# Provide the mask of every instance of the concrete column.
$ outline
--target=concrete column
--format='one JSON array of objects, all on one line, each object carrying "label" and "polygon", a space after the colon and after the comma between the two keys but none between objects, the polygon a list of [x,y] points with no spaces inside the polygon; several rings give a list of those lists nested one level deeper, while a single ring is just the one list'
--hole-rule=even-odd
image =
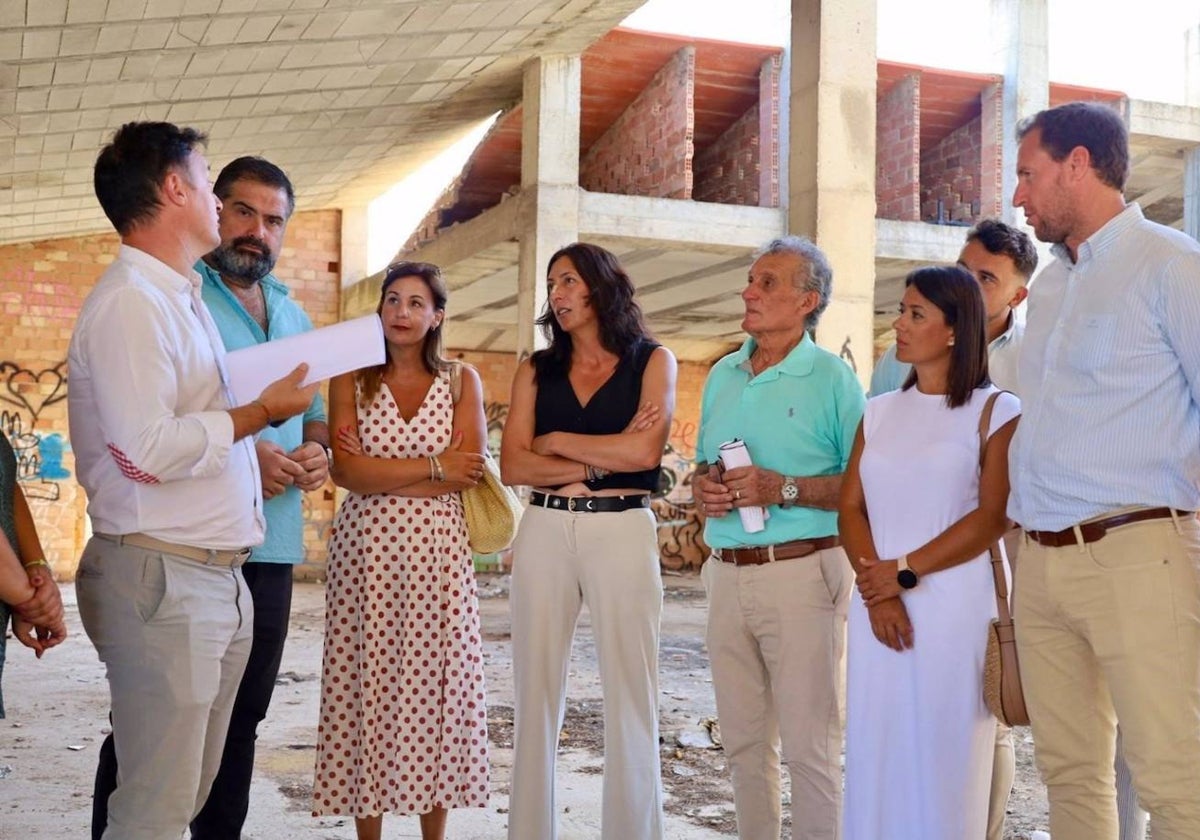
[{"label": "concrete column", "polygon": [[341,285],[343,289],[353,285],[371,274],[368,265],[369,237],[368,206],[364,204],[341,208]]},{"label": "concrete column", "polygon": [[1001,176],[1002,220],[1011,224],[1024,224],[1023,214],[1011,206],[1011,199],[1016,187],[1016,129],[1020,120],[1048,107],[1049,103],[1048,48],[1048,0],[991,0],[992,24],[995,51],[1004,70],[1001,123],[1003,142],[1001,149]]},{"label": "concrete column", "polygon": [[533,58],[524,68],[522,112],[522,219],[520,225],[518,279],[518,353],[523,357],[544,344],[534,322],[545,306],[545,274],[549,258],[554,252],[578,238],[579,214],[579,169],[581,70],[580,56],[559,56]]},{"label": "concrete column", "polygon": [[1189,29],[1185,33],[1185,67],[1184,90],[1184,104],[1193,107],[1200,106],[1200,24]]},{"label": "concrete column", "polygon": [[848,360],[865,385],[869,379],[873,358],[873,321],[875,272],[876,74],[876,0],[792,0],[790,75],[788,171],[788,230],[813,238],[830,259],[834,274],[832,299],[817,329],[817,342]]},{"label": "concrete column", "polygon": [[1184,219],[1183,230],[1195,239],[1200,240],[1200,147],[1192,147],[1185,154],[1184,183]]}]

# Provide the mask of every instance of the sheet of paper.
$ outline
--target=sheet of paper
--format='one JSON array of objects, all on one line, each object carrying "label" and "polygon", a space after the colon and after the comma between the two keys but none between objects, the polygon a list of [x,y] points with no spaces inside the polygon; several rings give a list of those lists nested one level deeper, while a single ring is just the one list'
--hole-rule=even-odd
[{"label": "sheet of paper", "polygon": [[382,325],[376,313],[307,332],[229,352],[225,359],[236,406],[245,405],[258,397],[266,386],[291,372],[299,363],[309,363],[309,372],[304,384],[321,381],[340,374],[383,363],[386,358]]},{"label": "sheet of paper", "polygon": [[[738,467],[751,466],[752,462],[748,449],[743,441],[736,439],[720,445],[718,449],[720,459],[724,469],[728,470]],[[756,533],[765,529],[765,520],[768,514],[765,508],[760,506],[738,508],[739,515],[743,529],[746,533]]]}]

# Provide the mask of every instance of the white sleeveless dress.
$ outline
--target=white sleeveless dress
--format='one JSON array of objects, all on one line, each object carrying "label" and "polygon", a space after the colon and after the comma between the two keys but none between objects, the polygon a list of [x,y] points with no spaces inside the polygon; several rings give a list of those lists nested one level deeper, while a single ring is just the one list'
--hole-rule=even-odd
[{"label": "white sleeveless dress", "polygon": [[[891,651],[874,637],[862,598],[855,590],[849,609],[844,840],[981,840],[985,837],[996,723],[982,701],[982,672],[989,624],[996,614],[990,560],[986,552],[959,566],[922,577],[916,588],[901,595],[913,626],[914,647],[903,652]],[[979,417],[993,387],[977,389],[967,405],[949,410],[942,395],[923,395],[915,388],[887,393],[869,401],[863,423],[865,445],[859,468],[875,545],[880,558],[894,559],[925,544],[978,506]],[[988,435],[1019,414],[1019,401],[1010,394],[1001,394],[994,408]]]}]

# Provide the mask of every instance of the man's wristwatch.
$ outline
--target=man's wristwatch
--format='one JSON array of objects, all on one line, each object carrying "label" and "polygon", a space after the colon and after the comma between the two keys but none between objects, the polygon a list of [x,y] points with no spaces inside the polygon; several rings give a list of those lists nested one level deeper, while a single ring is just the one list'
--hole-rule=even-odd
[{"label": "man's wristwatch", "polygon": [[799,490],[796,482],[796,478],[792,476],[784,476],[781,491],[781,507],[785,508],[789,508],[795,505],[799,495]]},{"label": "man's wristwatch", "polygon": [[897,582],[900,587],[907,590],[911,590],[918,585],[919,579],[916,573],[909,568],[907,555],[906,554],[897,559],[898,568],[897,577]]}]

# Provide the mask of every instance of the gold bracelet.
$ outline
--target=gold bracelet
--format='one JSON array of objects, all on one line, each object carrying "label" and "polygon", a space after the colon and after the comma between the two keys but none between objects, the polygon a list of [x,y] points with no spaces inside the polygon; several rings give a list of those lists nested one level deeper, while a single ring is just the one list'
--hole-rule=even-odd
[{"label": "gold bracelet", "polygon": [[37,559],[23,564],[23,568],[27,571],[39,566],[43,566],[52,570],[52,568],[48,562],[43,558]]},{"label": "gold bracelet", "polygon": [[436,477],[434,480],[437,482],[441,482],[445,480],[445,472],[437,456],[430,456],[432,463],[436,469]]}]

